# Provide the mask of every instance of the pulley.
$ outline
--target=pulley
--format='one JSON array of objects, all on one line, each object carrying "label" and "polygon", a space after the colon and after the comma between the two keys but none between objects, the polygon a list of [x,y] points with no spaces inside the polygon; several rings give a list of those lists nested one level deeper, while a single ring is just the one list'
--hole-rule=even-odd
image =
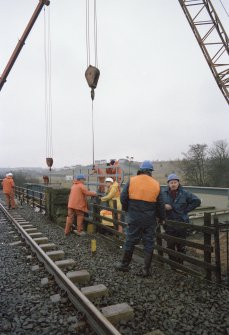
[{"label": "pulley", "polygon": [[53,164],[53,158],[49,158],[51,157],[47,158],[46,159],[47,167],[48,165],[50,172],[51,170],[51,168]]},{"label": "pulley", "polygon": [[91,99],[94,100],[94,96],[95,96],[94,90],[97,86],[97,84],[99,79],[100,73],[99,69],[94,66],[90,65],[89,65],[85,72],[85,76],[88,84],[91,89]]}]

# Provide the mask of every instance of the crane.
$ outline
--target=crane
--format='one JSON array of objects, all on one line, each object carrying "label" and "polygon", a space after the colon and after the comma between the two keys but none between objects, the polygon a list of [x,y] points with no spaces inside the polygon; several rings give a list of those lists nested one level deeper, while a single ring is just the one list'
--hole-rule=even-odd
[{"label": "crane", "polygon": [[210,0],[178,0],[190,25],[207,62],[216,81],[222,93],[228,104],[229,104],[229,39],[225,30]]},{"label": "crane", "polygon": [[[222,93],[228,104],[229,104],[229,39],[225,30],[212,4],[211,0],[178,0],[195,36],[213,75]],[[7,77],[17,58],[24,44],[27,37],[44,5],[50,5],[50,0],[40,0],[35,10],[33,15],[28,24],[11,57],[0,79],[0,91],[6,81]]]},{"label": "crane", "polygon": [[0,78],[0,92],[7,79],[7,77],[11,70],[19,54],[25,43],[26,39],[28,36],[32,28],[42,9],[44,5],[48,6],[51,2],[48,0],[39,0],[39,2],[28,24],[27,25],[25,30],[21,38],[18,42],[6,66]]}]

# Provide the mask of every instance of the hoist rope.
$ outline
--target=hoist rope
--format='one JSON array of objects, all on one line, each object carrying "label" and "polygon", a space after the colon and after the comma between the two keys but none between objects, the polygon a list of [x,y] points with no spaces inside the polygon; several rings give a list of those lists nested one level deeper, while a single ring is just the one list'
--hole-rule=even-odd
[{"label": "hoist rope", "polygon": [[227,16],[229,17],[229,13],[223,3],[222,0],[219,0]]},{"label": "hoist rope", "polygon": [[90,28],[89,24],[90,18],[90,11],[89,0],[86,0],[86,44],[87,60],[87,66],[91,65],[90,64]]},{"label": "hoist rope", "polygon": [[45,86],[44,84],[45,92],[45,116],[46,138],[46,157],[52,157],[53,155],[52,131],[52,91],[51,60],[51,43],[50,20],[50,9],[48,12],[48,22],[46,22],[46,11],[44,7],[44,47],[45,79]]},{"label": "hoist rope", "polygon": [[[90,36],[90,0],[86,0],[86,42],[87,62],[87,66],[91,65],[90,64],[91,49]],[[95,67],[98,67],[98,63],[97,44],[97,11],[96,0],[94,0],[93,15],[93,27],[94,47],[94,57]]]},{"label": "hoist rope", "polygon": [[[87,68],[90,64],[91,60],[90,61],[91,51],[90,30],[90,0],[86,0],[86,43],[87,63]],[[98,67],[98,63],[97,44],[97,13],[96,0],[94,0],[93,13],[93,35],[92,35],[94,39],[94,57],[95,67]],[[91,117],[92,115],[92,155],[93,167],[95,163],[95,149],[94,128],[94,112],[93,99],[95,98],[92,98]]]},{"label": "hoist rope", "polygon": [[98,63],[97,48],[97,15],[96,0],[94,0],[94,43],[95,59],[95,67],[98,67]]},{"label": "hoist rope", "polygon": [[92,157],[93,167],[95,164],[95,155],[94,150],[95,152],[94,145],[94,116],[93,103],[93,99],[92,102]]}]

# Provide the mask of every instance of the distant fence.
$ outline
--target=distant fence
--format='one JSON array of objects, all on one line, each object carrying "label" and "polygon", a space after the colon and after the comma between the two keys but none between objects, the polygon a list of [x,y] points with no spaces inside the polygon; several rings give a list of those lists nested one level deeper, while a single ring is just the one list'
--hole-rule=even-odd
[{"label": "distant fence", "polygon": [[15,195],[17,199],[21,204],[24,202],[28,204],[32,207],[34,208],[38,208],[40,212],[42,212],[47,213],[46,200],[45,192],[38,191],[31,189],[15,186]]}]

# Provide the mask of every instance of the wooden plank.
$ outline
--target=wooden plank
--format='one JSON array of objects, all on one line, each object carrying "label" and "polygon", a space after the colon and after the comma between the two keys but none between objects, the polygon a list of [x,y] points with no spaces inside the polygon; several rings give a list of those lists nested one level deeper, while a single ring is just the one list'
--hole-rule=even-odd
[{"label": "wooden plank", "polygon": [[216,229],[215,230],[214,236],[215,248],[215,255],[216,273],[216,279],[217,283],[220,283],[221,281],[221,265],[220,252],[220,248],[219,231],[219,222],[217,217],[214,217],[214,225]]},{"label": "wooden plank", "polygon": [[166,240],[171,240],[187,246],[192,247],[196,249],[205,250],[209,250],[207,251],[213,252],[213,247],[210,245],[206,245],[195,242],[180,238],[172,236],[168,234],[162,233],[157,233],[156,236],[158,236]]},{"label": "wooden plank", "polygon": [[[204,223],[204,226],[200,226],[188,223],[181,222],[175,221],[166,220],[165,223],[169,226],[177,228],[183,228],[187,230],[189,230],[201,232],[205,232],[209,234],[214,234],[214,227],[206,226]],[[206,213],[211,217],[210,213]]]},{"label": "wooden plank", "polygon": [[[204,213],[204,226],[209,227],[211,226],[211,214],[209,213]],[[211,233],[205,231],[204,234],[204,244],[209,245],[211,245]],[[207,263],[211,263],[211,253],[209,251],[205,250],[204,253],[204,261]],[[207,280],[211,280],[211,272],[210,270],[206,268],[206,278]]]},{"label": "wooden plank", "polygon": [[203,261],[200,260],[182,253],[177,252],[171,249],[161,247],[157,245],[155,247],[156,250],[163,251],[169,255],[176,257],[182,260],[184,260],[201,268],[207,269],[210,271],[214,271],[216,270],[216,266],[210,263]]}]

